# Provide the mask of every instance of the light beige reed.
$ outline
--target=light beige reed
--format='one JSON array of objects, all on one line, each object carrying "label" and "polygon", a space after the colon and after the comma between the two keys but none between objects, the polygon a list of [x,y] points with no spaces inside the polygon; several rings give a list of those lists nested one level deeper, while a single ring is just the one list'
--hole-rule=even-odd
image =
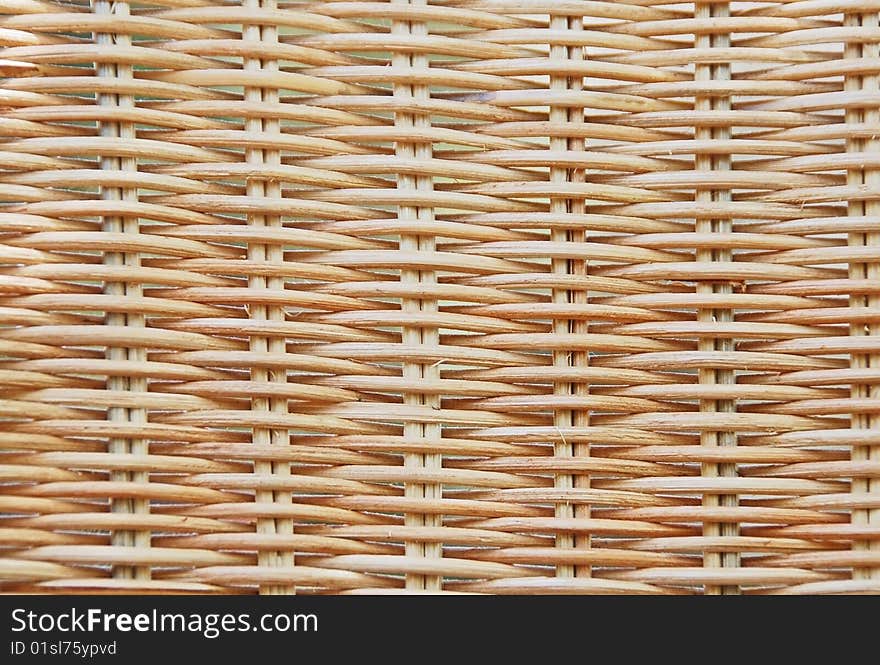
[{"label": "light beige reed", "polygon": [[791,594],[880,592],[880,76],[878,4],[864,0],[724,1],[421,0],[277,2],[273,0],[149,0],[145,2],[4,0],[0,13],[0,591],[34,593],[504,593]]}]

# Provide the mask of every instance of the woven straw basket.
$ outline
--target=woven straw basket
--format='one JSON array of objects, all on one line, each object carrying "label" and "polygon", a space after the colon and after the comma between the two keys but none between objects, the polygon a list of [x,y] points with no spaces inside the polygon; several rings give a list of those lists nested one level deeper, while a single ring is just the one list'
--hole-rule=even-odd
[{"label": "woven straw basket", "polygon": [[0,591],[24,593],[187,593],[792,594],[880,592],[880,37],[877,0],[670,1],[502,0],[283,1],[279,0],[0,0]]}]

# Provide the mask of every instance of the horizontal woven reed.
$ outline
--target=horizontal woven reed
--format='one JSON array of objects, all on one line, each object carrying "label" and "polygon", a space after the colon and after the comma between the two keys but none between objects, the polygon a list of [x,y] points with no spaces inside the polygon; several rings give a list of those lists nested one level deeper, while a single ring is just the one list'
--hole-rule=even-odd
[{"label": "horizontal woven reed", "polygon": [[443,0],[342,1],[222,0],[2,0],[0,9],[0,591],[35,593],[440,593],[791,594],[880,592],[880,7],[874,0],[715,1]]}]

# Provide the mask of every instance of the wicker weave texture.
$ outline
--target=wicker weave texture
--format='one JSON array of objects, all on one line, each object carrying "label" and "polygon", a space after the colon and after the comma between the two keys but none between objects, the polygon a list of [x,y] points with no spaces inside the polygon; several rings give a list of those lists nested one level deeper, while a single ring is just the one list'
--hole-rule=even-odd
[{"label": "wicker weave texture", "polygon": [[712,1],[440,0],[342,1],[219,0],[1,0],[0,13],[0,591],[54,593],[880,593],[880,30],[876,0]]}]

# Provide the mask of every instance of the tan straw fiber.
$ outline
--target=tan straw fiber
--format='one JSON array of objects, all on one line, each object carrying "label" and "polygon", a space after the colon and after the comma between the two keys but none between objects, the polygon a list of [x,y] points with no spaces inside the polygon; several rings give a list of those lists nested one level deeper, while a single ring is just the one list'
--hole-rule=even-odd
[{"label": "tan straw fiber", "polygon": [[0,14],[0,591],[20,593],[230,593],[749,594],[880,593],[880,4],[874,0],[671,1],[663,0],[146,0],[3,0]]}]

